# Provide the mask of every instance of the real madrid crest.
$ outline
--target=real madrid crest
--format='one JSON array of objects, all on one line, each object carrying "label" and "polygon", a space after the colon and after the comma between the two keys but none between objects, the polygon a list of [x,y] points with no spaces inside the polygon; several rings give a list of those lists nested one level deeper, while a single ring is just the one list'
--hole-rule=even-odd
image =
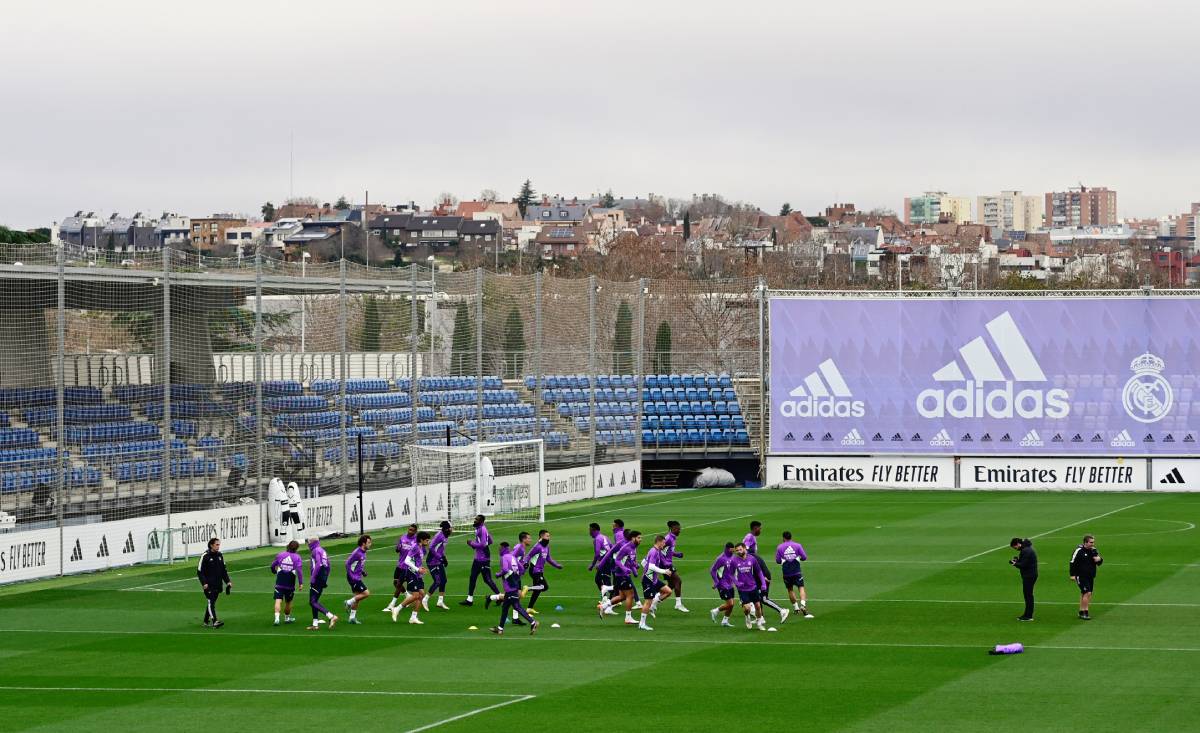
[{"label": "real madrid crest", "polygon": [[1161,374],[1166,365],[1161,358],[1147,352],[1136,358],[1129,364],[1134,373],[1125,384],[1122,395],[1124,408],[1130,417],[1142,423],[1152,423],[1160,420],[1167,415],[1173,403],[1173,394],[1171,386]]}]

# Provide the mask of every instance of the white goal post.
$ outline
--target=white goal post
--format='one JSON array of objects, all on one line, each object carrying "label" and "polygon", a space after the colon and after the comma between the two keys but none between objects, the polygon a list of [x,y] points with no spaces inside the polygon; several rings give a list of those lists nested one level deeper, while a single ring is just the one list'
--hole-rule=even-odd
[{"label": "white goal post", "polygon": [[457,527],[469,527],[476,515],[482,514],[492,521],[545,521],[544,488],[544,444],[540,439],[506,442],[477,442],[464,446],[412,445],[408,446],[413,485],[417,495],[417,505],[422,508],[417,521],[424,526],[435,526],[444,520]]}]

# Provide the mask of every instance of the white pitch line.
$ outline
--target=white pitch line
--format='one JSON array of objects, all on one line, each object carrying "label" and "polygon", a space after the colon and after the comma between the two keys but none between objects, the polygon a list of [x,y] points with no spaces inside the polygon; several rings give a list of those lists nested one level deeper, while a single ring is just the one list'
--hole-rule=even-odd
[{"label": "white pitch line", "polygon": [[[1081,520],[1044,532],[1030,536],[1029,539],[1035,539],[1049,535],[1087,522],[1094,521],[1145,504],[1145,502],[1138,502],[1115,510]],[[969,561],[981,556],[995,551],[1010,548],[1009,544],[1003,546],[995,547],[963,558],[957,562],[961,563]]]},{"label": "white pitch line", "polygon": [[741,515],[697,524],[691,524],[687,525],[688,529],[713,525],[733,521],[738,519],[742,519],[755,515],[749,514],[745,515]]},{"label": "white pitch line", "polygon": [[525,695],[518,698],[471,710],[467,712],[431,723],[420,727],[410,729],[405,733],[417,733],[428,730],[491,710],[518,703],[534,699],[535,695]]},{"label": "white pitch line", "polygon": [[656,506],[662,504],[721,495],[718,491],[710,494],[695,494],[696,489],[684,489],[675,493],[688,493],[688,495],[660,501],[617,507],[611,506],[599,511],[565,516],[546,520],[546,523],[563,521],[607,514],[616,511],[638,511],[645,507]]},{"label": "white pitch line", "polygon": [[[777,637],[760,637],[753,633],[750,638],[763,638],[764,642],[717,639],[679,639],[644,635],[621,637],[562,637],[545,634],[535,637],[535,643],[562,642],[633,643],[697,645],[750,645],[760,643],[775,645],[813,647],[878,648],[978,649],[980,644],[921,643],[913,642],[858,642],[781,640]],[[198,636],[266,637],[280,639],[281,635],[262,632],[170,631],[60,629],[48,630],[4,628],[0,633],[20,633],[122,635]],[[1079,651],[1119,651],[1200,653],[1200,647],[1169,647],[1034,645],[1027,644],[1025,648]],[[407,639],[441,641],[461,641],[477,644],[479,637],[459,635],[454,636],[425,634],[397,636],[356,634],[352,637],[339,636],[343,639]],[[291,637],[298,639],[330,638],[331,634],[311,634]],[[459,693],[444,693],[451,697]],[[984,648],[992,645],[983,643]]]},{"label": "white pitch line", "polygon": [[357,690],[301,689],[230,688],[181,688],[159,687],[121,687],[111,686],[93,687],[71,686],[6,686],[0,686],[0,691],[94,692],[155,692],[178,693],[222,693],[245,694],[272,693],[313,693],[335,695],[368,696],[418,696],[441,697],[483,697],[516,698],[508,700],[505,704],[516,702],[533,697],[528,695],[493,693],[466,692],[462,693],[437,691],[430,692]]}]

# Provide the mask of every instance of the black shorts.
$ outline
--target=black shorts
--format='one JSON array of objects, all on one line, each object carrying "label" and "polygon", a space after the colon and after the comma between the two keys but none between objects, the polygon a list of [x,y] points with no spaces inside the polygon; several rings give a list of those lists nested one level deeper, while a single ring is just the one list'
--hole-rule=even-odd
[{"label": "black shorts", "polygon": [[397,589],[402,591],[405,590],[406,583],[409,581],[409,571],[403,567],[397,566],[394,570],[393,577],[394,585]]},{"label": "black shorts", "polygon": [[1091,577],[1077,576],[1077,584],[1080,590],[1081,594],[1092,593],[1093,591],[1095,577]]},{"label": "black shorts", "polygon": [[311,579],[310,589],[320,592],[323,591],[327,587],[329,574],[327,567]]},{"label": "black shorts", "polygon": [[633,590],[633,585],[631,576],[614,575],[614,590],[619,591],[626,591]]},{"label": "black shorts", "polygon": [[414,593],[424,590],[424,580],[422,576],[418,574],[413,574],[410,570],[407,582],[407,592]]},{"label": "black shorts", "polygon": [[599,585],[613,586],[613,585],[611,572],[606,570],[597,570],[595,576],[595,582]]},{"label": "black shorts", "polygon": [[359,594],[367,592],[367,587],[363,580],[354,580],[349,577],[346,578],[351,590],[355,594]]},{"label": "black shorts", "polygon": [[643,597],[648,599],[659,593],[667,584],[662,580],[650,581],[647,577],[643,576],[642,581],[642,585]]},{"label": "black shorts", "polygon": [[761,601],[760,591],[756,590],[746,591],[738,590],[738,595],[740,600],[743,605],[757,603]]},{"label": "black shorts", "polygon": [[284,600],[288,602],[292,601],[294,597],[294,589],[282,589],[276,588],[274,591],[274,599],[279,600]]},{"label": "black shorts", "polygon": [[801,575],[791,576],[784,576],[784,581],[786,589],[791,590],[794,588],[803,588],[805,584],[802,573]]},{"label": "black shorts", "polygon": [[719,588],[718,591],[719,598],[726,601],[731,600],[735,597],[735,588]]},{"label": "black shorts", "polygon": [[530,586],[540,586],[543,591],[548,588],[545,578],[544,573],[536,573],[530,572]]}]

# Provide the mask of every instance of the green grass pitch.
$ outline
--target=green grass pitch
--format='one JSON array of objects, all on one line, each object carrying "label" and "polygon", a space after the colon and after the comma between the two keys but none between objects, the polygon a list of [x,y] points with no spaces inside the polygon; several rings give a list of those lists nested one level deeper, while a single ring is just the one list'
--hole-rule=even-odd
[{"label": "green grass pitch", "polygon": [[[297,595],[296,625],[272,627],[268,549],[228,554],[235,592],[219,602],[226,628],[205,630],[193,563],[130,569],[0,588],[0,730],[309,730],[568,731],[657,730],[949,731],[968,730],[1200,731],[1200,496],[1102,493],[786,492],[716,490],[642,494],[551,508],[545,522],[565,571],[548,570],[552,591],[539,602],[543,629],[532,638],[520,627],[494,638],[495,610],[460,607],[471,559],[462,534],[451,543],[449,610],[424,613],[425,626],[394,624],[386,613],[397,530],[377,533],[367,576],[374,595],[359,613],[366,624],[306,633],[307,593]],[[725,541],[741,539],[751,518],[763,521],[762,548],[771,553],[782,530],[791,530],[812,556],[805,568],[814,620],[792,619],[771,634],[736,629],[718,629],[708,618],[715,601],[706,570]],[[614,516],[650,536],[678,518],[687,616],[664,604],[650,634],[595,615],[587,522],[597,521],[607,530]],[[1103,556],[1090,624],[1076,618],[1077,590],[1067,577],[1067,559],[1084,532],[1095,533]],[[1005,543],[1013,535],[1034,537],[1041,563],[1036,622],[1020,624],[1020,584]],[[335,569],[326,603],[337,613],[346,594],[341,566],[351,542],[328,542]],[[1027,646],[1022,656],[989,657],[991,645],[1019,641]],[[497,543],[537,525],[492,524]],[[777,582],[772,597],[786,596]]]}]

